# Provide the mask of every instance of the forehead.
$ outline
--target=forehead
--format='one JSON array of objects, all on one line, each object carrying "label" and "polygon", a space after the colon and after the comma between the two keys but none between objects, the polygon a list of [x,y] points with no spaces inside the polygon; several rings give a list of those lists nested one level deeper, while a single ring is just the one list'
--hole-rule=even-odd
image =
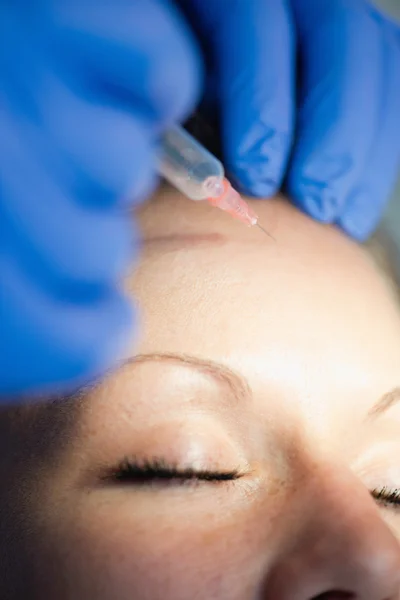
[{"label": "forehead", "polygon": [[[398,307],[380,275],[365,252],[335,230],[314,223],[283,202],[255,203],[261,222],[271,223],[276,243],[233,223],[200,212],[190,231],[210,237],[197,244],[188,244],[173,237],[179,232],[161,204],[161,219],[155,210],[151,227],[144,225],[145,241],[140,265],[128,285],[140,305],[142,324],[138,352],[180,352],[221,361],[241,371],[252,380],[254,386],[272,385],[317,397],[330,388],[332,397],[346,393],[348,398],[367,390],[371,401],[399,383],[395,380],[400,367],[400,327]],[[171,209],[179,211],[180,218],[194,210],[189,202]],[[223,240],[213,241],[214,234],[221,234]]]}]

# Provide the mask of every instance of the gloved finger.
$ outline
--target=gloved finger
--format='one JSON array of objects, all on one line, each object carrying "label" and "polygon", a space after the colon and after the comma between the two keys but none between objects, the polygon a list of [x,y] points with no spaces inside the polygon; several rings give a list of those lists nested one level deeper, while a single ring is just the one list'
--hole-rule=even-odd
[{"label": "gloved finger", "polygon": [[[73,94],[58,82],[53,81],[47,87],[47,94],[42,103],[43,114],[42,121],[51,141],[50,150],[54,154],[54,148],[59,148],[64,160],[70,168],[70,173],[64,168],[64,185],[71,188],[71,195],[75,201],[83,205],[105,207],[115,204],[117,198],[129,200],[129,204],[135,204],[151,193],[156,183],[155,162],[156,144],[152,134],[152,125],[142,116],[140,106],[131,105],[131,111],[124,111],[119,107],[111,107],[89,102]],[[53,171],[57,172],[59,165],[46,152],[46,160]],[[70,176],[73,172],[80,185],[74,187]]]},{"label": "gloved finger", "polygon": [[286,0],[233,0],[217,0],[212,3],[212,11],[209,4],[203,0],[178,0],[199,33],[199,37],[208,43],[208,65],[212,72],[209,79],[215,86],[214,93],[216,97],[220,119],[224,161],[228,170],[244,192],[257,196],[270,196],[279,188],[286,168],[292,133],[294,108],[294,62],[293,31],[290,11]]},{"label": "gloved finger", "polygon": [[[4,147],[7,151],[1,153],[2,177],[2,191],[4,199],[12,197],[12,202],[0,202],[3,229],[7,230],[9,250],[18,258],[21,269],[35,274],[36,279],[44,286],[56,286],[61,282],[68,284],[84,281],[87,285],[113,282],[120,278],[132,257],[132,232],[130,220],[125,212],[113,205],[105,209],[99,205],[98,196],[106,192],[110,193],[110,188],[88,187],[86,176],[80,176],[74,168],[69,171],[64,152],[57,156],[58,146],[46,146],[46,139],[41,139],[41,143],[35,143],[34,147],[42,149],[40,153],[31,152],[26,135],[21,139],[18,135],[19,130],[18,123],[12,123],[11,116],[2,128]],[[134,126],[138,151],[142,150],[142,155],[136,156],[138,171],[142,167],[146,175],[152,165],[146,138],[141,132],[138,124],[123,118],[127,134],[132,134]],[[96,196],[88,207],[85,198],[90,191]],[[100,117],[97,124],[102,125]],[[97,174],[92,171],[93,178]]]},{"label": "gloved finger", "polygon": [[300,66],[300,82],[297,133],[292,162],[288,176],[288,190],[297,205],[315,218],[324,222],[335,222],[339,217],[349,193],[361,175],[376,132],[380,116],[380,95],[379,84],[382,67],[382,39],[380,25],[372,9],[362,0],[356,0],[350,3],[345,0],[331,0],[327,2],[316,2],[312,0],[292,0],[299,38]]},{"label": "gloved finger", "polygon": [[378,224],[395,183],[400,166],[400,32],[389,23],[383,23],[384,30],[383,53],[383,67],[381,81],[376,83],[380,93],[380,112],[379,125],[371,151],[361,176],[350,193],[337,223],[350,236],[360,241],[364,241],[371,235]]},{"label": "gloved finger", "polygon": [[[175,18],[175,12],[153,0],[145,6],[132,2],[133,16],[141,17],[145,25],[150,21],[157,27],[160,38],[156,47],[147,47],[148,39],[131,39],[139,29],[125,26],[130,15],[122,4],[94,11],[84,2],[63,4],[57,13],[59,26],[55,35],[51,26],[43,39],[58,40],[51,58],[57,63],[57,77],[41,53],[47,44],[31,44],[21,36],[19,51],[24,58],[21,73],[18,65],[8,92],[9,114],[15,116],[4,125],[11,139],[0,148],[8,197],[14,199],[4,207],[10,226],[14,231],[20,256],[29,257],[30,267],[34,260],[47,283],[53,278],[92,282],[115,281],[131,258],[131,235],[129,221],[121,212],[109,210],[122,195],[138,201],[148,194],[155,182],[155,151],[151,132],[155,125],[154,119],[168,120],[193,90],[184,70],[193,62],[190,58],[182,60],[183,91],[175,88],[176,103],[169,103],[171,89],[166,81],[165,105],[160,104],[162,92],[153,88],[162,78],[158,68],[170,71],[177,58],[171,50],[182,51],[187,46],[182,42],[180,30],[171,25]],[[127,90],[118,85],[111,86],[108,106],[103,105],[104,98],[89,75],[90,100],[71,91],[66,84],[71,83],[66,64],[62,68],[59,48],[71,49],[65,55],[72,65],[75,56],[77,70],[86,76],[84,51],[79,43],[87,42],[87,33],[95,29],[98,37],[88,35],[94,46],[107,47],[110,54],[101,66],[106,74],[101,81],[111,83],[113,63],[110,57],[115,46],[125,57],[125,71],[114,65],[118,76],[125,72]],[[144,89],[135,77],[143,69],[147,82],[141,99],[135,98],[134,89]],[[133,92],[129,109],[124,111],[117,92]],[[26,80],[33,73],[37,79],[37,85],[30,85]],[[29,189],[36,189],[36,202],[32,202]],[[162,43],[167,43],[169,53],[161,53]],[[21,104],[27,118],[19,119]],[[180,80],[175,76],[172,83],[177,86]],[[88,56],[94,54],[89,43]],[[97,62],[97,73],[103,72]],[[110,43],[110,22],[113,35]],[[178,42],[169,41],[168,35]]]},{"label": "gloved finger", "polygon": [[0,382],[0,403],[12,400],[15,394],[22,400],[25,393],[45,392],[62,393],[72,390],[104,373],[105,369],[113,367],[121,354],[127,335],[132,329],[133,314],[131,306],[113,286],[101,286],[88,297],[71,298],[66,302],[43,292],[29,274],[22,272],[14,256],[0,252],[0,270],[2,277],[0,300],[0,310],[2,317],[2,332],[0,339],[1,373]]},{"label": "gloved finger", "polygon": [[153,182],[155,157],[153,143],[158,130],[191,110],[199,87],[199,62],[194,42],[184,23],[172,6],[163,0],[136,0],[94,4],[86,0],[58,3],[53,0],[38,0],[34,9],[20,10],[9,3],[4,9],[0,23],[3,45],[9,49],[0,59],[0,71],[6,84],[1,113],[0,163],[3,173],[0,200],[0,270],[2,278],[0,356],[6,356],[0,380],[6,390],[22,391],[40,383],[64,382],[94,375],[116,360],[120,340],[130,332],[130,310],[118,290],[121,271],[135,248],[137,236],[117,201],[133,185],[135,200],[139,200]]},{"label": "gloved finger", "polygon": [[187,25],[172,3],[161,0],[132,0],[128,1],[118,0],[111,3],[97,3],[94,11],[92,2],[76,0],[57,6],[57,15],[60,27],[52,29],[48,41],[55,61],[65,67],[64,73],[69,76],[68,83],[97,102],[105,102],[126,109],[141,107],[142,114],[157,126],[182,119],[192,110],[199,93],[201,80],[201,64],[198,49]]},{"label": "gloved finger", "polygon": [[[51,142],[64,143],[72,155],[79,150],[81,157],[92,136],[96,143],[96,151],[91,147],[93,165],[100,152],[109,158],[104,174],[119,164],[119,173],[128,167],[119,186],[113,189],[114,200],[127,191],[125,187],[131,172],[132,158],[135,136],[130,137],[115,123],[118,133],[123,135],[121,143],[131,138],[132,144],[115,153],[115,146],[108,151],[108,140],[101,137],[113,131],[111,124],[104,133],[96,122],[97,114],[106,112],[107,107],[121,113],[136,115],[154,138],[157,130],[177,119],[183,119],[192,108],[199,91],[201,72],[200,58],[194,39],[185,22],[171,4],[158,0],[123,2],[93,4],[87,0],[58,3],[54,11],[54,0],[40,0],[39,5],[42,11],[31,27],[29,21],[31,14],[11,8],[6,13],[1,31],[4,45],[10,47],[10,57],[16,51],[20,60],[12,62],[12,75],[5,59],[5,76],[11,81],[6,90],[11,113],[23,115],[24,124],[40,129],[47,134]],[[141,196],[140,186],[146,192],[151,183],[140,185],[136,195]],[[103,157],[96,176],[104,165]]]}]

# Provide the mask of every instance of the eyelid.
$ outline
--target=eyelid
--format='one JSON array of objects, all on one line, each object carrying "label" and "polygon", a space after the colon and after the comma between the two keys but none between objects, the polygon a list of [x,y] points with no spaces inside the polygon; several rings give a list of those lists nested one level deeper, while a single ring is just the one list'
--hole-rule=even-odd
[{"label": "eyelid", "polygon": [[120,443],[118,452],[113,452],[108,464],[117,464],[125,456],[141,465],[150,459],[160,459],[172,466],[178,468],[190,467],[197,470],[220,471],[230,471],[240,465],[240,470],[248,470],[248,449],[243,438],[242,432],[236,432],[235,428],[225,423],[219,415],[209,414],[205,411],[196,410],[188,413],[182,411],[169,415],[164,415],[164,421],[149,424],[137,432],[136,427],[140,426],[140,419],[135,422],[135,434],[132,438]]}]

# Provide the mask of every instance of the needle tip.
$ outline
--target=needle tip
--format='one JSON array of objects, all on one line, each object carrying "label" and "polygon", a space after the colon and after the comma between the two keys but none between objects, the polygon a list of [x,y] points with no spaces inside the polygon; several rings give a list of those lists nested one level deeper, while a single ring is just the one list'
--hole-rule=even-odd
[{"label": "needle tip", "polygon": [[265,229],[257,222],[254,224],[270,238],[276,242],[276,239]]}]

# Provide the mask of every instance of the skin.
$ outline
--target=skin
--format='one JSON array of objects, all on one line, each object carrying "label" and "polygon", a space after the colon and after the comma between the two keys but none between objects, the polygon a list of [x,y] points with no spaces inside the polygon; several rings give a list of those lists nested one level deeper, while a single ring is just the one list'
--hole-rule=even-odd
[{"label": "skin", "polygon": [[[57,434],[58,451],[46,449],[36,459],[21,493],[20,509],[33,553],[26,558],[24,571],[36,598],[147,600],[308,600],[330,591],[332,598],[391,600],[400,599],[400,511],[377,503],[370,493],[377,488],[400,489],[400,403],[395,403],[400,379],[400,318],[396,299],[366,252],[333,228],[316,224],[282,199],[252,202],[262,224],[274,235],[275,243],[256,228],[250,230],[216,209],[184,200],[175,192],[165,190],[137,214],[144,240],[140,264],[125,284],[139,306],[141,330],[120,370],[72,406],[73,420]],[[123,484],[103,477],[126,457],[142,463],[156,458],[178,467],[226,472],[237,469],[241,476],[233,481],[153,481],[153,485]],[[32,445],[22,425],[13,439],[24,433],[26,457],[38,434],[31,431]],[[50,423],[57,412],[57,404],[48,410]],[[7,473],[16,472],[9,463]]]}]

